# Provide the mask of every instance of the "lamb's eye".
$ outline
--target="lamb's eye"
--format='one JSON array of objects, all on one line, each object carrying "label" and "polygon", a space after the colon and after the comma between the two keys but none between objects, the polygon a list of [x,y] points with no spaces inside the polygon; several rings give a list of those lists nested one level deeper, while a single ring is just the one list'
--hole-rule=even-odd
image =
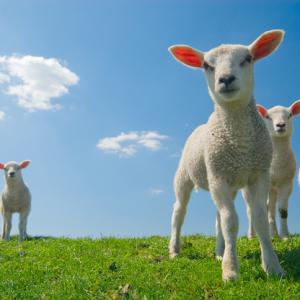
[{"label": "lamb's eye", "polygon": [[252,56],[251,55],[247,55],[244,59],[243,61],[242,59],[242,63],[241,61],[240,66],[243,66],[247,63],[251,63],[252,59]]},{"label": "lamb's eye", "polygon": [[291,118],[293,114],[291,112],[288,117],[289,120]]},{"label": "lamb's eye", "polygon": [[206,71],[213,71],[214,69],[214,67],[210,65],[206,62],[204,60],[203,66]]},{"label": "lamb's eye", "polygon": [[269,115],[266,115],[265,118],[269,120],[272,120]]}]

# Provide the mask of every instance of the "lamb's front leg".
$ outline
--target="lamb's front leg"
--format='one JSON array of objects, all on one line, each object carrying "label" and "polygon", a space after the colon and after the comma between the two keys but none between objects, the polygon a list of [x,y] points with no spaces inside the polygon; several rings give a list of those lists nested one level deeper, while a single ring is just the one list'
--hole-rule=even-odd
[{"label": "lamb's front leg", "polygon": [[217,212],[216,221],[216,259],[218,260],[222,260],[224,252],[225,246],[224,238],[223,235],[221,227],[221,221],[220,214],[221,213]]},{"label": "lamb's front leg", "polygon": [[236,193],[236,191],[231,190],[225,182],[220,182],[219,184],[215,184],[210,186],[211,193],[214,200],[218,209],[218,213],[220,214],[221,227],[225,243],[225,247],[222,262],[222,277],[224,281],[233,280],[237,279],[239,269],[237,256],[236,245],[237,236],[238,230],[238,217],[235,210],[234,204],[234,200]]},{"label": "lamb's front leg", "polygon": [[278,206],[280,221],[280,237],[283,239],[288,239],[289,237],[289,233],[287,221],[288,213],[288,201],[293,188],[293,183],[291,182],[287,184],[280,188],[279,193],[278,202]]},{"label": "lamb's front leg", "polygon": [[29,212],[25,211],[27,212],[22,212],[20,213],[19,226],[19,239],[21,242],[25,240],[27,236],[26,228],[27,226],[27,220]]},{"label": "lamb's front leg", "polygon": [[176,198],[173,209],[171,229],[171,238],[169,244],[169,252],[170,258],[174,258],[179,254],[180,250],[180,234],[186,211],[186,209],[190,196],[191,192],[193,188],[193,183],[181,172],[177,172],[175,179],[174,186],[175,190]]},{"label": "lamb's front leg", "polygon": [[277,195],[277,190],[273,187],[271,187],[268,198],[267,206],[268,208],[268,214],[269,230],[271,237],[278,237],[278,234],[276,222],[276,206],[278,194]]},{"label": "lamb's front leg", "polygon": [[3,224],[2,239],[7,240],[7,242],[10,238],[10,234],[12,223],[12,213],[8,212],[4,212],[3,215]]},{"label": "lamb's front leg", "polygon": [[267,199],[269,187],[269,173],[267,172],[259,176],[255,182],[248,186],[242,191],[247,195],[245,198],[248,202],[249,207],[252,215],[253,224],[258,237],[259,238],[262,256],[262,267],[267,273],[271,273],[283,276],[284,272],[279,263],[278,258],[273,248],[271,240],[269,233],[269,229],[267,217]]}]

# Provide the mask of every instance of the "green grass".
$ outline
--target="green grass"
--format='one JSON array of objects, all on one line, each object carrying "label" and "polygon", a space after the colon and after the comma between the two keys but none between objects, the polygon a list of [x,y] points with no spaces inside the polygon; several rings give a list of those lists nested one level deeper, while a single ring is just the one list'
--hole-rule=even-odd
[{"label": "green grass", "polygon": [[21,244],[15,238],[9,242],[0,242],[0,299],[141,299],[282,299],[300,299],[300,236],[293,236],[289,242],[275,240],[274,245],[279,256],[281,262],[288,274],[287,278],[281,279],[274,277],[267,277],[260,267],[260,253],[258,241],[254,239],[250,241],[245,238],[238,239],[238,249],[240,264],[240,277],[237,283],[224,284],[221,279],[221,263],[214,259],[215,238],[199,236],[189,236],[183,238],[183,245],[182,254],[176,259],[172,261],[168,259],[167,250],[168,239],[161,237],[153,237],[141,239],[125,239],[107,238],[95,240],[86,238],[82,239],[50,238],[34,238]]}]

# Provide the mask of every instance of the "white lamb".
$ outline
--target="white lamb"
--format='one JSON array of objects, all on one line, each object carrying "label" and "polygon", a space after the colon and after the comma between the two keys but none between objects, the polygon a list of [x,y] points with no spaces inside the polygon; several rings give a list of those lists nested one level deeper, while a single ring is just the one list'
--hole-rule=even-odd
[{"label": "white lamb", "polygon": [[175,45],[168,49],[177,60],[187,66],[195,68],[204,68],[208,84],[208,89],[215,106],[215,110],[209,118],[207,124],[198,127],[188,139],[184,148],[174,182],[176,198],[172,218],[172,229],[169,250],[171,259],[180,253],[180,233],[192,188],[209,190],[218,209],[217,220],[217,257],[222,257],[222,274],[223,280],[235,280],[239,270],[236,249],[236,243],[238,228],[238,219],[234,205],[234,199],[238,190],[242,189],[247,196],[248,203],[254,226],[259,238],[262,254],[262,267],[268,273],[283,275],[284,272],[273,249],[268,230],[267,210],[266,206],[270,176],[269,172],[272,156],[272,143],[267,128],[257,111],[253,94],[253,66],[256,61],[272,53],[280,44],[284,35],[283,30],[274,30],[263,33],[250,46],[236,45],[222,45],[204,53],[185,45]]},{"label": "white lamb", "polygon": [[27,235],[26,231],[27,219],[30,211],[31,203],[31,197],[30,192],[28,188],[25,184],[22,177],[21,170],[25,168],[29,165],[30,161],[26,160],[19,164],[13,161],[5,164],[0,163],[0,169],[3,169],[5,173],[5,182],[4,189],[1,195],[0,208],[3,218],[3,228],[2,239],[9,240],[10,236],[12,216],[13,213],[19,213],[20,217],[19,222],[19,240],[22,241],[25,239]]},{"label": "white lamb", "polygon": [[[278,209],[280,217],[280,237],[283,239],[288,239],[289,233],[287,222],[288,212],[288,201],[293,189],[293,180],[296,174],[296,162],[294,154],[291,147],[291,138],[293,131],[293,116],[300,114],[300,101],[295,101],[290,107],[276,106],[268,110],[261,105],[257,105],[257,109],[264,120],[271,136],[273,144],[273,156],[270,171],[271,183],[268,200],[268,215],[270,235],[273,237],[278,235],[276,223],[276,206],[278,202]],[[248,215],[249,223],[248,237],[252,238],[255,234],[250,215]]]}]

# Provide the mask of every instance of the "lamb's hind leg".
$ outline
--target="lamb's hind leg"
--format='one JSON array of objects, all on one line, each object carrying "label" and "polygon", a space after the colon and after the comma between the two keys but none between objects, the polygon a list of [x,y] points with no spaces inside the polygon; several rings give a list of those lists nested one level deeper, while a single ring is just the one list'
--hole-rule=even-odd
[{"label": "lamb's hind leg", "polygon": [[249,195],[242,190],[242,194],[244,199],[246,202],[247,213],[248,219],[248,231],[247,235],[248,239],[253,239],[251,238],[255,237],[255,232],[253,224],[252,215],[251,217],[251,212],[250,208],[248,204],[248,200],[245,198]]},{"label": "lamb's hind leg", "polygon": [[221,221],[220,214],[221,213],[217,212],[216,221],[216,259],[218,260],[222,260],[222,259],[224,252],[225,247],[225,243],[221,227]]},{"label": "lamb's hind leg", "polygon": [[9,212],[4,212],[3,215],[3,224],[2,239],[7,240],[7,242],[10,238],[10,234],[12,223],[12,214]]},{"label": "lamb's hind leg", "polygon": [[26,212],[22,212],[20,213],[19,226],[19,239],[20,241],[24,241],[26,239],[27,235],[26,229],[27,225],[27,221],[28,215],[29,214],[26,210]]},{"label": "lamb's hind leg", "polygon": [[273,248],[270,237],[269,232],[267,216],[267,205],[266,205],[269,187],[269,176],[268,171],[260,176],[253,184],[249,185],[245,188],[243,192],[247,195],[245,199],[248,201],[248,205],[251,213],[254,227],[260,242],[261,251],[262,255],[262,267],[267,273],[271,273],[279,275],[284,275],[284,272],[279,263],[278,258]]},{"label": "lamb's hind leg", "polygon": [[276,222],[276,211],[277,195],[278,197],[277,192],[275,188],[271,188],[269,193],[268,202],[268,214],[269,230],[271,237],[278,237],[278,234]]},{"label": "lamb's hind leg", "polygon": [[171,229],[171,237],[169,245],[169,253],[171,258],[175,257],[179,254],[180,250],[180,234],[186,211],[186,209],[190,196],[191,192],[193,188],[193,184],[186,174],[181,172],[177,172],[174,183],[174,186],[176,198],[173,209]]},{"label": "lamb's hind leg", "polygon": [[280,222],[280,237],[283,239],[288,239],[289,237],[289,233],[287,221],[288,213],[288,201],[293,188],[292,182],[280,188],[279,193],[278,202],[278,206]]}]

